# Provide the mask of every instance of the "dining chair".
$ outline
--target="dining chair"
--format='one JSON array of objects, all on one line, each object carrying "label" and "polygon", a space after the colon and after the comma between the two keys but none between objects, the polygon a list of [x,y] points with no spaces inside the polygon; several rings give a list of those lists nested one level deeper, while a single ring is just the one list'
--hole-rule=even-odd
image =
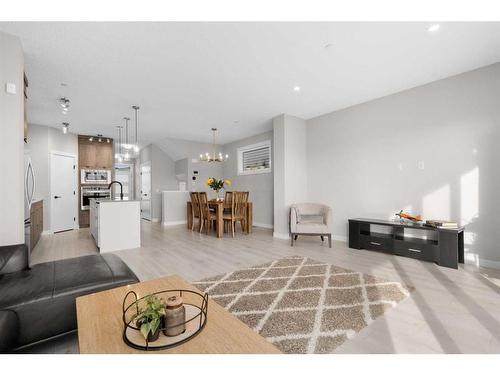
[{"label": "dining chair", "polygon": [[192,223],[191,230],[194,231],[195,223],[195,218],[199,219],[199,225],[201,228],[201,216],[199,200],[199,193],[195,192],[190,192],[191,204],[191,209],[192,207],[191,213]]},{"label": "dining chair", "polygon": [[240,222],[243,232],[247,233],[246,222],[246,214],[249,192],[232,192],[231,210],[230,213],[226,213],[222,216],[225,223],[227,222],[231,225],[232,237],[234,238],[236,222]]},{"label": "dining chair", "polygon": [[[226,191],[225,194],[224,203],[224,207],[223,214],[230,214],[232,205],[232,191]],[[229,229],[229,226],[230,222],[226,221],[224,221],[224,230],[226,233]]]},{"label": "dining chair", "polygon": [[208,234],[211,228],[212,224],[213,221],[216,220],[216,215],[210,210],[208,202],[208,197],[206,192],[200,192],[199,194],[198,192],[200,211],[201,216],[200,233],[201,233],[203,229],[203,226],[206,225],[206,233]]}]

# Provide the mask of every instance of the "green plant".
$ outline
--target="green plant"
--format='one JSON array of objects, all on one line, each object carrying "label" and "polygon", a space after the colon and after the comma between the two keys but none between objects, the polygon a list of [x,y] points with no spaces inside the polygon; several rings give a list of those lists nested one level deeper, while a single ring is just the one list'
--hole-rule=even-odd
[{"label": "green plant", "polygon": [[136,318],[136,323],[145,339],[148,339],[148,335],[154,336],[160,327],[162,318],[165,314],[165,305],[161,299],[154,295],[149,296],[145,297],[145,309],[140,310]]}]

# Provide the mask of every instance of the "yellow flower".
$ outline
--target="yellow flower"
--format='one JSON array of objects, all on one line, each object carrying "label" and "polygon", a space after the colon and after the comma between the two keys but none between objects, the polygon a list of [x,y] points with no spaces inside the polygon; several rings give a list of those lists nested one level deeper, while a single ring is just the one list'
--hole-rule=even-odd
[{"label": "yellow flower", "polygon": [[226,178],[225,183],[229,188],[231,185],[231,180],[227,179]]},{"label": "yellow flower", "polygon": [[208,187],[209,186],[213,183],[213,178],[208,178],[207,183]]}]

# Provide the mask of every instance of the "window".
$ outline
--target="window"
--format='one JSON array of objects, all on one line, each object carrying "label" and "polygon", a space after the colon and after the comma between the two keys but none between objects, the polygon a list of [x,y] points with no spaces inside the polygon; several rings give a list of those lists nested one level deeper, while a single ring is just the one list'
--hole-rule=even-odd
[{"label": "window", "polygon": [[267,173],[271,172],[271,141],[267,140],[259,143],[238,148],[238,175],[243,175],[263,173]]}]

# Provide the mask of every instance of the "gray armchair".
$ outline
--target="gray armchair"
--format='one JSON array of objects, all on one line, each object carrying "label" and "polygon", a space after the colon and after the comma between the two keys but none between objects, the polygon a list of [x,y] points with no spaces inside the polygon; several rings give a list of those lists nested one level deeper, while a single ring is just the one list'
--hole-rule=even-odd
[{"label": "gray armchair", "polygon": [[301,203],[299,204],[292,204],[290,211],[290,226],[291,246],[293,246],[299,235],[320,236],[322,241],[324,241],[324,236],[328,237],[329,246],[331,249],[332,223],[332,212],[331,208],[323,204],[311,203]]}]

